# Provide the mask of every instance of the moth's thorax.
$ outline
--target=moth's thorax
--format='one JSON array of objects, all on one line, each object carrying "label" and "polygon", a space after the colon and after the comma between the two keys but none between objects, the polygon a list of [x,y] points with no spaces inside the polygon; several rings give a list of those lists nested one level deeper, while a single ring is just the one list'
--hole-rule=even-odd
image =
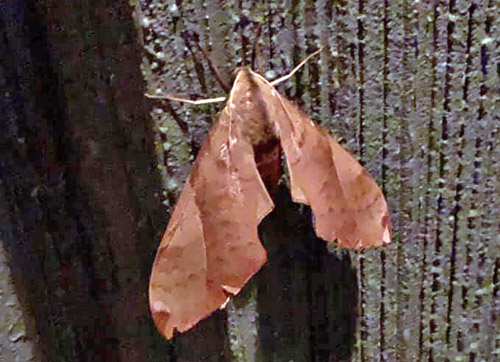
[{"label": "moth's thorax", "polygon": [[258,81],[252,73],[247,68],[243,68],[238,71],[227,106],[227,110],[230,114],[231,122],[237,123],[243,136],[254,146],[264,143],[276,138],[273,132],[270,124],[265,100],[262,93],[259,89],[259,85]]}]

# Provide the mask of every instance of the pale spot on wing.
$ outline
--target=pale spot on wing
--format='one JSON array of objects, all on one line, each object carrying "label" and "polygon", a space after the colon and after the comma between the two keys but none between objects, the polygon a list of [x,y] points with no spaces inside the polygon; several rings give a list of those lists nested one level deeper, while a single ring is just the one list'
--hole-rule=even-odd
[{"label": "pale spot on wing", "polygon": [[241,289],[241,288],[229,286],[227,285],[222,285],[220,286],[224,289],[223,290],[232,295],[234,295],[238,294]]},{"label": "pale spot on wing", "polygon": [[221,310],[225,308],[230,300],[230,297],[228,297],[225,301],[220,307],[219,309],[221,309]]},{"label": "pale spot on wing", "polygon": [[161,301],[155,301],[151,306],[151,308],[154,313],[158,313],[160,312],[169,314],[171,313],[170,310],[166,304]]}]

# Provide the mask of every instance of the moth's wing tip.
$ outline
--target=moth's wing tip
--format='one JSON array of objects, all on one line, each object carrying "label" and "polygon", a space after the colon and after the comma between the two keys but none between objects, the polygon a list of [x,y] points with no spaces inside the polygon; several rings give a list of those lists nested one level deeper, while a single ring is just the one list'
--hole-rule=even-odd
[{"label": "moth's wing tip", "polygon": [[235,296],[236,295],[241,291],[241,287],[237,287],[226,285],[221,285],[221,289],[222,288],[224,293],[229,297]]},{"label": "moth's wing tip", "polygon": [[392,225],[389,214],[387,209],[387,205],[385,205],[386,210],[380,220],[380,224],[382,231],[378,231],[374,237],[371,237],[367,240],[358,240],[353,248],[355,250],[362,250],[381,247],[392,243]]}]

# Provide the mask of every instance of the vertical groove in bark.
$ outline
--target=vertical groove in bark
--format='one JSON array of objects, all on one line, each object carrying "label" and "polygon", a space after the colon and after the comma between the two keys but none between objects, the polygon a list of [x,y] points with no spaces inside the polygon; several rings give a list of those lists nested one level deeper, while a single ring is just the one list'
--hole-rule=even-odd
[{"label": "vertical groove in bark", "polygon": [[[383,10],[383,26],[382,30],[383,34],[383,71],[382,80],[383,92],[382,139],[381,181],[382,183],[381,187],[385,194],[387,192],[386,181],[387,167],[387,154],[388,132],[387,126],[388,100],[388,65],[388,57],[389,51],[388,46],[389,32],[390,32],[388,16],[389,6],[388,0],[385,0]],[[386,348],[386,308],[385,304],[386,292],[386,280],[387,276],[386,269],[386,255],[384,249],[380,253],[381,272],[380,295],[380,361],[385,362]]]},{"label": "vertical groove in bark", "polygon": [[[420,299],[420,320],[419,343],[419,360],[430,359],[430,353],[425,350],[425,337],[426,333],[432,345],[432,336],[433,332],[430,326],[427,334],[426,319],[432,314],[432,311],[426,311],[425,308],[428,295],[431,294],[431,300],[433,299],[432,294],[427,290],[430,286],[426,283],[429,275],[430,259],[429,251],[431,242],[430,237],[433,233],[430,223],[436,224],[438,219],[432,220],[428,212],[425,212],[425,224],[423,246],[423,256],[421,272]],[[428,124],[427,163],[427,183],[428,187],[425,200],[424,210],[432,209],[431,202],[433,197],[430,185],[435,185],[435,175],[434,160],[436,149],[436,129],[435,122],[436,90],[437,77],[436,72],[437,59],[434,53],[431,59],[432,71],[432,75],[430,101],[430,112]],[[436,0],[433,5],[432,32],[432,47],[436,52],[438,48],[437,38],[438,36],[437,21],[439,16],[437,2]]]}]

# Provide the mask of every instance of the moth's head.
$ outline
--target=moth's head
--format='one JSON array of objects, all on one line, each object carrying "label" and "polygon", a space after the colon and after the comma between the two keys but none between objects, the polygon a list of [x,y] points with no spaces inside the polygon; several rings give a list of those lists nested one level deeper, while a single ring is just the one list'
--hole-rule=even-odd
[{"label": "moth's head", "polygon": [[243,79],[248,79],[253,72],[249,66],[243,66],[237,68],[233,71],[232,80],[232,87],[234,87],[236,83],[242,80]]},{"label": "moth's head", "polygon": [[255,73],[248,67],[238,67],[234,73],[234,79],[231,90],[230,94],[230,98],[244,98],[251,97],[251,94],[256,91],[257,86],[256,86],[254,78],[255,78]]}]

